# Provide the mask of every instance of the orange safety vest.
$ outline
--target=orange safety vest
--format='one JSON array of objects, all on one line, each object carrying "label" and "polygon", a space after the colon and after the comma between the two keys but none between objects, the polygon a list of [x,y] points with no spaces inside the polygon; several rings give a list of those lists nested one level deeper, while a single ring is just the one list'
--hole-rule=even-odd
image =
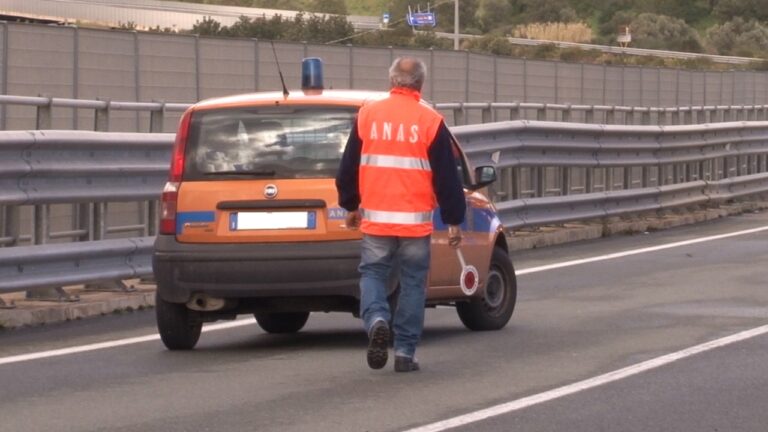
[{"label": "orange safety vest", "polygon": [[433,230],[432,217],[436,204],[432,181],[432,173],[429,161],[428,151],[442,121],[442,116],[427,105],[420,102],[420,93],[414,90],[398,87],[390,90],[390,97],[362,106],[358,116],[358,132],[362,142],[359,176],[361,223],[360,228],[363,233],[384,236],[419,237],[431,234]]}]

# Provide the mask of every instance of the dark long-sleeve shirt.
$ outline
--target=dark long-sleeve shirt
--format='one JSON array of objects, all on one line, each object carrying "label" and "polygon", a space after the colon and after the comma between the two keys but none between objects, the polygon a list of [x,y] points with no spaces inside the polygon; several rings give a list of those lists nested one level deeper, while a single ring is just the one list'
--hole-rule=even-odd
[{"label": "dark long-sleeve shirt", "polygon": [[[451,137],[446,125],[442,121],[435,138],[428,151],[428,155],[432,174],[432,182],[434,191],[440,210],[440,214],[444,223],[450,225],[460,225],[464,220],[466,209],[466,204],[461,181],[453,153]],[[361,201],[359,187],[359,170],[362,146],[362,140],[359,136],[357,124],[355,120],[346,145],[336,179],[336,184],[340,206],[348,211],[354,211],[358,209]]]}]

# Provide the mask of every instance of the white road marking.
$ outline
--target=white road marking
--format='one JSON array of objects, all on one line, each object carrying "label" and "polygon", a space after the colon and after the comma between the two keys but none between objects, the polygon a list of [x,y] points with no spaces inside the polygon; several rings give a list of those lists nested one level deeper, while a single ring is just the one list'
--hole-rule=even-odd
[{"label": "white road marking", "polygon": [[768,325],[765,325],[712,341],[659,357],[624,368],[558,388],[491,407],[430,424],[406,430],[405,432],[439,432],[477,422],[566,396],[626,378],[707,351],[768,333]]},{"label": "white road marking", "polygon": [[[516,276],[583,264],[661,250],[681,246],[759,232],[768,230],[768,226],[753,229],[707,237],[677,242],[664,245],[638,249],[560,263],[524,269],[516,271]],[[0,357],[0,365],[15,363],[78,353],[122,346],[158,340],[160,335],[153,334],[149,335],[117,340],[52,350],[5,357]],[[203,332],[213,331],[238,327],[251,324],[256,320],[254,318],[247,319],[204,326]]]},{"label": "white road marking", "polygon": [[[72,347],[18,355],[0,358],[0,365],[8,364],[53,357],[79,353],[98,350],[146,342],[160,340],[159,334],[149,335],[129,338]],[[255,323],[255,318],[249,318],[240,320],[203,326],[202,332],[208,332],[238,327],[248,325]]]},{"label": "white road marking", "polygon": [[688,240],[651,247],[637,249],[593,257],[540,266],[515,271],[516,276],[534,273],[566,267],[607,260],[656,251],[699,243],[755,233],[768,230],[768,226],[718,235]]}]

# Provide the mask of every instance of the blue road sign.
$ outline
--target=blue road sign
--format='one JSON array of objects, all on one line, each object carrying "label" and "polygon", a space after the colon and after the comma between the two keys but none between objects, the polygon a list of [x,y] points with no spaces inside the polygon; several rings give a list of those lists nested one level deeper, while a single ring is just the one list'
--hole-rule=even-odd
[{"label": "blue road sign", "polygon": [[409,13],[407,16],[407,21],[410,26],[417,27],[428,27],[426,26],[435,27],[436,25],[436,18],[434,13],[430,12],[418,12],[416,13]]}]

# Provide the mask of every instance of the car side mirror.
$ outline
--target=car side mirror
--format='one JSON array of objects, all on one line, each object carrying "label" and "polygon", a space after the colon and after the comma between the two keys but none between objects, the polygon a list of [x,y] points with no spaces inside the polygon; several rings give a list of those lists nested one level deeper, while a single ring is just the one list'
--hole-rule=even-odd
[{"label": "car side mirror", "polygon": [[497,177],[495,167],[491,166],[480,166],[475,168],[475,183],[471,189],[476,190],[484,187],[496,181]]}]

